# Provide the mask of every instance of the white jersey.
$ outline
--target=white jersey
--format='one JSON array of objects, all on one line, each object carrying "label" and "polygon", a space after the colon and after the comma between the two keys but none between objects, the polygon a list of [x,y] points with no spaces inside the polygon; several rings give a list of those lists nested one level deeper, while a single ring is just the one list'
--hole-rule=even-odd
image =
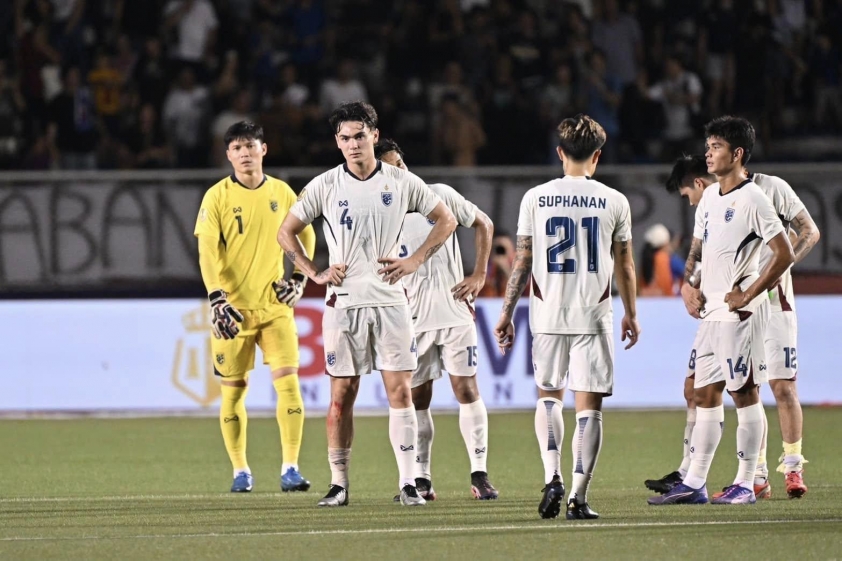
[{"label": "white jersey", "polygon": [[[735,189],[724,195],[720,194],[720,186],[717,182],[706,188],[696,211],[694,237],[702,241],[701,290],[705,300],[702,316],[705,321],[739,321],[739,314],[728,311],[728,306],[724,301],[725,295],[738,285],[745,291],[759,276],[759,258],[761,245],[768,244],[771,239],[784,231],[783,227],[770,200],[756,184],[747,179]],[[754,311],[767,296],[764,291],[743,310]]]},{"label": "white jersey", "polygon": [[623,194],[591,178],[565,176],[531,189],[524,197],[521,204],[517,236],[532,236],[533,244],[532,286],[530,301],[530,325],[533,333],[562,334],[588,334],[609,333],[613,331],[613,314],[610,292],[613,269],[612,242],[631,240],[631,221],[629,203]]},{"label": "white jersey", "polygon": [[[410,302],[416,333],[446,328],[473,324],[473,313],[467,303],[454,300],[451,289],[465,278],[459,244],[455,231],[438,252],[437,252],[413,274],[403,278]],[[428,187],[437,194],[454,215],[461,226],[472,227],[476,217],[477,207],[449,186],[442,184],[433,184]],[[421,247],[435,224],[421,214],[415,213],[407,215],[402,236],[401,257],[411,255]]]},{"label": "white jersey", "polygon": [[[801,211],[806,208],[791,186],[784,180],[778,177],[756,173],[750,175],[750,179],[762,190],[771,201],[774,208],[786,231],[789,232],[789,225]],[[794,294],[792,281],[791,266],[784,273],[781,277],[781,282],[779,286],[769,291],[771,308],[773,312],[788,311],[794,311]],[[771,261],[773,253],[768,247],[764,246],[761,251],[760,260],[760,271]]]},{"label": "white jersey", "polygon": [[380,307],[407,304],[407,298],[402,283],[390,285],[376,272],[384,266],[377,260],[388,257],[398,257],[400,234],[407,212],[418,212],[425,216],[429,215],[441,200],[417,175],[378,161],[376,170],[365,181],[353,175],[344,164],[318,176],[305,187],[290,212],[308,225],[319,216],[323,216],[323,229],[329,250],[329,264],[346,264],[346,276],[341,286],[327,286],[326,305],[338,308]]}]

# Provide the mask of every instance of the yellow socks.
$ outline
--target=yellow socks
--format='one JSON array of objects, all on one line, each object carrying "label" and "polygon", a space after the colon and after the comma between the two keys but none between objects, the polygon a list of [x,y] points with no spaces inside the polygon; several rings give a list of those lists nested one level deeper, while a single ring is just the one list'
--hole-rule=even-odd
[{"label": "yellow socks", "polygon": [[297,374],[283,376],[272,382],[277,394],[277,402],[276,415],[280,431],[283,462],[282,471],[286,471],[289,467],[297,467],[303,432],[304,416],[304,406],[299,385],[299,379]]},{"label": "yellow socks", "polygon": [[249,470],[246,458],[247,428],[247,418],[245,406],[245,397],[248,391],[248,387],[234,387],[222,385],[221,390],[220,424],[225,446],[234,469],[234,473]]},{"label": "yellow socks", "polygon": [[801,471],[803,468],[803,464],[807,463],[802,454],[802,441],[800,438],[797,442],[791,443],[783,442],[783,453],[780,458],[781,463],[776,470],[783,473],[785,473],[796,471]]}]

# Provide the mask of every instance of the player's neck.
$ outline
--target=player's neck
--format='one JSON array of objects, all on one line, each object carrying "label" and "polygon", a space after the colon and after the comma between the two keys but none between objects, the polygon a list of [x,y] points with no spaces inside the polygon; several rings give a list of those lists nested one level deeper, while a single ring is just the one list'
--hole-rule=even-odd
[{"label": "player's neck", "polygon": [[376,158],[372,158],[363,162],[356,162],[354,163],[346,162],[346,165],[349,171],[354,174],[358,178],[364,180],[371,176],[377,168],[377,164],[378,162]]},{"label": "player's neck", "polygon": [[238,182],[245,187],[252,190],[256,189],[264,182],[264,175],[262,169],[257,169],[252,172],[248,172],[244,173],[235,171],[234,174],[237,181]]},{"label": "player's neck", "polygon": [[564,172],[565,176],[576,177],[592,177],[596,167],[590,163],[567,162],[564,168]]},{"label": "player's neck", "polygon": [[746,180],[746,178],[741,168],[736,168],[721,176],[716,176],[720,186],[720,193],[724,195],[730,192]]}]

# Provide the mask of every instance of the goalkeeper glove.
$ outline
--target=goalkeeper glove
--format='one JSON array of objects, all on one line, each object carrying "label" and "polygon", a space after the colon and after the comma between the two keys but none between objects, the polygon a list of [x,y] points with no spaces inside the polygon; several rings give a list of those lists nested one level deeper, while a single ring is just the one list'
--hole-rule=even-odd
[{"label": "goalkeeper glove", "polygon": [[236,323],[245,321],[243,315],[230,304],[227,299],[227,294],[222,290],[217,290],[210,293],[208,297],[211,306],[212,314],[212,330],[215,338],[229,340],[235,338],[239,331],[239,327]]},{"label": "goalkeeper glove", "polygon": [[275,291],[278,301],[287,305],[291,308],[295,306],[302,297],[304,288],[306,281],[306,277],[302,274],[297,272],[292,274],[290,281],[283,280],[273,283],[273,287]]}]

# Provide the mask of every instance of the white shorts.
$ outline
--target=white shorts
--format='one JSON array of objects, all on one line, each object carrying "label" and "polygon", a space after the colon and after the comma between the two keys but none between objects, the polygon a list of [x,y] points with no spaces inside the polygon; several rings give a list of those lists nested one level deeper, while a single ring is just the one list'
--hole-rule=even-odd
[{"label": "white shorts", "polygon": [[797,320],[795,311],[777,311],[771,313],[765,334],[765,341],[766,361],[768,368],[768,379],[773,380],[795,380],[797,373]]},{"label": "white shorts", "polygon": [[412,388],[417,387],[429,381],[436,380],[442,376],[442,370],[446,370],[450,375],[468,377],[475,376],[477,371],[477,334],[475,325],[471,324],[422,332],[417,335],[418,365],[412,377]]},{"label": "white shorts", "polygon": [[532,347],[535,381],[537,386],[544,390],[560,390],[566,387],[573,391],[600,393],[609,396],[613,393],[614,346],[612,333],[565,335],[559,334],[534,334]]},{"label": "white shorts", "polygon": [[414,371],[417,366],[415,337],[409,305],[385,307],[369,307],[349,309],[339,309],[326,306],[323,317],[323,334],[326,370],[327,374],[338,377],[356,376],[370,373],[373,369],[393,371]]},{"label": "white shorts", "polygon": [[694,388],[701,388],[724,380],[728,391],[739,391],[750,381],[754,385],[759,385],[768,381],[768,371],[765,354],[765,327],[769,320],[770,311],[768,302],[764,302],[759,308],[744,320],[735,322],[719,321],[703,321],[698,329],[691,354],[690,368],[696,371]]}]

